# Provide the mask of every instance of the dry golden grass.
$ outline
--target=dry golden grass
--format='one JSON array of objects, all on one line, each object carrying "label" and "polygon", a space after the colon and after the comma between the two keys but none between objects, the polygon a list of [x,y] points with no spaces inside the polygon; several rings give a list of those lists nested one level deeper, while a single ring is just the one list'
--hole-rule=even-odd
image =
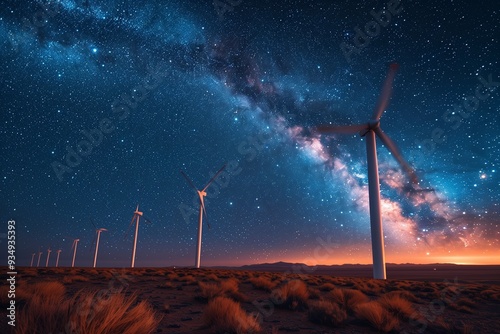
[{"label": "dry golden grass", "polygon": [[408,291],[403,290],[401,291],[393,291],[387,292],[384,296],[392,297],[393,296],[397,296],[405,299],[413,303],[419,303],[421,300],[416,296],[412,293]]},{"label": "dry golden grass", "polygon": [[294,310],[299,309],[303,309],[307,307],[307,301],[309,297],[309,294],[307,286],[303,281],[299,280],[293,280],[288,282],[276,289],[272,291],[272,298],[277,306],[286,308]]},{"label": "dry golden grass", "polygon": [[249,279],[249,282],[257,289],[258,289],[270,292],[276,285],[276,283],[272,282],[269,278],[260,276],[262,277],[254,277]]},{"label": "dry golden grass", "polygon": [[342,289],[337,288],[327,293],[327,299],[328,299],[340,305],[345,311],[349,313],[353,313],[357,305],[367,302],[369,299],[365,294],[360,291],[352,289]]},{"label": "dry golden grass", "polygon": [[176,273],[172,272],[166,274],[166,279],[170,281],[175,280],[179,277],[178,276]]},{"label": "dry golden grass", "polygon": [[207,281],[213,281],[217,282],[220,281],[219,277],[216,275],[212,273],[213,274],[209,274],[204,277],[204,280]]},{"label": "dry golden grass", "polygon": [[64,297],[65,291],[65,286],[58,282],[41,282],[33,285],[30,290],[31,294],[25,306],[19,311],[18,320],[16,323],[16,334],[39,333],[50,333],[62,330],[68,321],[69,305],[67,301]]},{"label": "dry golden grass", "polygon": [[474,308],[476,308],[476,303],[470,299],[466,297],[463,297],[454,302],[449,303],[450,308],[459,311],[459,312],[471,314],[474,313]]},{"label": "dry golden grass", "polygon": [[152,333],[155,331],[160,321],[160,319],[146,301],[137,302],[136,296],[125,296],[122,294],[113,294],[106,298],[101,299],[94,293],[82,293],[76,295],[71,301],[71,306],[72,312],[69,319],[74,330],[81,334],[94,334],[117,333],[129,334]]},{"label": "dry golden grass", "polygon": [[168,281],[163,284],[158,285],[157,288],[162,289],[167,289],[172,290],[170,289],[175,289],[176,287],[172,282]]},{"label": "dry golden grass", "polygon": [[141,334],[151,333],[155,331],[160,321],[149,305],[144,301],[136,303],[136,296],[125,297],[121,294],[113,294],[109,296],[100,296],[93,292],[79,292],[71,299],[65,299],[64,294],[64,286],[57,282],[36,283],[31,298],[25,306],[20,310],[15,334],[50,333],[58,333],[67,332],[83,334],[103,334],[108,333]]},{"label": "dry golden grass", "polygon": [[237,301],[246,301],[247,298],[239,292],[238,281],[234,278],[230,278],[230,279],[216,283],[210,283],[198,282],[200,290],[200,294],[194,298],[203,301],[210,301],[210,300],[220,296],[231,298]]},{"label": "dry golden grass", "polygon": [[90,281],[90,278],[85,276],[79,275],[72,275],[70,276],[64,276],[62,280],[62,282],[67,284],[75,282],[85,282]]},{"label": "dry golden grass", "polygon": [[399,325],[399,320],[389,312],[379,303],[375,301],[370,301],[370,302],[359,304],[355,309],[355,313],[357,318],[367,321],[373,327],[377,330],[383,332],[389,332],[396,329]]},{"label": "dry golden grass", "polygon": [[7,305],[10,303],[10,299],[8,297],[9,289],[10,289],[8,285],[4,285],[0,286],[0,305],[5,306],[3,305]]},{"label": "dry golden grass", "polygon": [[322,294],[320,290],[316,288],[312,288],[310,287],[308,288],[309,294],[309,299],[315,300],[319,300],[321,298]]},{"label": "dry golden grass", "polygon": [[217,297],[209,302],[203,314],[203,323],[214,333],[255,333],[260,332],[261,328],[256,318],[248,314],[241,308],[240,304],[226,297]]},{"label": "dry golden grass", "polygon": [[182,276],[178,275],[180,276],[173,280],[175,281],[182,282],[186,285],[196,285],[197,282],[193,275],[188,275]]},{"label": "dry golden grass", "polygon": [[330,291],[336,288],[336,286],[334,284],[330,283],[326,283],[322,284],[319,288],[319,290],[324,291]]},{"label": "dry golden grass", "polygon": [[386,294],[377,300],[386,310],[400,319],[409,319],[411,315],[415,312],[413,305],[407,300],[395,294],[391,295]]},{"label": "dry golden grass", "polygon": [[485,299],[491,300],[500,301],[500,292],[492,289],[488,289],[480,292],[481,297]]},{"label": "dry golden grass", "polygon": [[347,318],[347,314],[345,310],[341,309],[337,304],[330,301],[320,300],[322,301],[314,301],[309,304],[308,319],[313,322],[324,325],[336,327],[344,323]]}]

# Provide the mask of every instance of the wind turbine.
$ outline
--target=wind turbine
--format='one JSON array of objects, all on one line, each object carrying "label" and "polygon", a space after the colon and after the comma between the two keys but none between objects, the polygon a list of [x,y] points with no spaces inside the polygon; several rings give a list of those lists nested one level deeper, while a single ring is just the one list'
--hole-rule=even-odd
[{"label": "wind turbine", "polygon": [[32,256],[30,267],[33,267],[34,255],[35,257],[36,253],[33,253]]},{"label": "wind turbine", "polygon": [[131,268],[134,268],[135,264],[136,250],[138,236],[139,222],[141,217],[143,217],[146,223],[151,223],[150,220],[143,216],[143,212],[140,212],[138,208],[139,206],[138,204],[134,213],[131,222],[130,221],[129,227],[124,236],[127,234],[134,222],[135,219],[135,232],[133,245],[131,263]]},{"label": "wind turbine", "polygon": [[[224,169],[226,167],[226,163],[210,180],[202,190],[198,190],[194,184],[185,173],[181,169],[181,174],[184,176],[188,183],[197,193],[199,197],[200,204],[199,213],[199,218],[198,229],[197,242],[195,264],[195,268],[200,268],[201,251],[202,237],[202,226],[203,214],[207,218],[206,210],[204,202],[204,197],[208,194],[205,192],[207,189]],[[208,227],[210,228],[210,225],[207,220]]]},{"label": "wind turbine", "polygon": [[359,132],[361,137],[366,137],[369,196],[370,218],[373,264],[373,277],[376,279],[386,279],[386,269],[385,262],[384,241],[381,214],[381,206],[379,176],[376,146],[376,135],[380,139],[410,178],[412,184],[418,184],[418,180],[416,174],[411,166],[405,161],[395,143],[384,133],[380,127],[380,119],[383,113],[388,106],[392,91],[392,85],[399,65],[394,63],[390,66],[378,103],[368,123],[356,125],[339,126],[325,125],[316,127],[314,131],[325,134],[331,133],[348,134],[353,134]]},{"label": "wind turbine", "polygon": [[47,251],[46,266],[47,268],[48,266],[50,255],[50,253],[53,251],[49,248]]},{"label": "wind turbine", "polygon": [[96,236],[93,240],[97,242],[96,243],[94,255],[93,267],[95,268],[96,266],[98,252],[100,237],[101,232],[108,231],[106,228],[97,228],[91,219],[91,222],[96,229]]},{"label": "wind turbine", "polygon": [[73,249],[72,268],[73,266],[74,268],[75,262],[75,261],[77,249],[78,241],[79,243],[80,239],[74,239],[72,245],[71,249]]},{"label": "wind turbine", "polygon": [[37,268],[38,266],[39,268],[41,256],[43,252],[39,251],[38,254]]},{"label": "wind turbine", "polygon": [[60,254],[62,250],[60,248],[58,251],[57,249],[57,254],[56,263],[55,267],[58,267],[59,260]]}]

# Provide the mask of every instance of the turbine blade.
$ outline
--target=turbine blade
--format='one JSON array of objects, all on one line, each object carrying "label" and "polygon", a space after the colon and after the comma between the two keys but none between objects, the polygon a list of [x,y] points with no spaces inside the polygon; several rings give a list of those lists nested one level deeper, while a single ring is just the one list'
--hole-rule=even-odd
[{"label": "turbine blade", "polygon": [[93,218],[90,218],[90,221],[92,225],[93,225],[96,230],[97,228],[93,220]]},{"label": "turbine blade", "polygon": [[205,222],[207,223],[209,229],[211,229],[211,227],[208,220],[208,216],[207,215],[205,206],[204,201],[202,196],[200,196],[200,202],[203,213],[205,218]]},{"label": "turbine blade", "polygon": [[358,125],[347,125],[343,126],[327,125],[321,125],[314,128],[313,127],[313,131],[318,133],[325,134],[333,133],[346,134],[354,134],[364,130],[368,130],[368,124],[362,124]]},{"label": "turbine blade", "polygon": [[145,222],[149,224],[152,224],[151,219],[150,221],[149,217],[146,217],[143,213],[143,216],[142,216]]},{"label": "turbine blade", "polygon": [[408,176],[413,184],[417,184],[418,180],[417,176],[414,170],[406,161],[403,157],[395,143],[382,131],[380,127],[374,130],[377,135],[392,154],[396,160],[400,165]]},{"label": "turbine blade", "polygon": [[94,237],[90,248],[89,247],[89,252],[90,254],[96,245],[97,235],[97,231]]},{"label": "turbine blade", "polygon": [[123,236],[123,240],[125,240],[127,235],[129,232],[131,228],[134,223],[134,221],[136,217],[136,215],[134,214],[128,227]]},{"label": "turbine blade", "polygon": [[382,114],[387,107],[392,93],[393,82],[397,71],[399,67],[398,63],[394,63],[389,66],[388,74],[385,81],[380,95],[379,100],[372,116],[372,120],[379,120]]},{"label": "turbine blade", "polygon": [[225,168],[227,164],[224,164],[218,171],[210,180],[205,187],[204,187],[202,191],[205,191],[210,185],[217,177]]},{"label": "turbine blade", "polygon": [[180,172],[184,177],[187,181],[190,186],[196,191],[198,191],[198,190],[194,184],[185,173],[181,170]]}]

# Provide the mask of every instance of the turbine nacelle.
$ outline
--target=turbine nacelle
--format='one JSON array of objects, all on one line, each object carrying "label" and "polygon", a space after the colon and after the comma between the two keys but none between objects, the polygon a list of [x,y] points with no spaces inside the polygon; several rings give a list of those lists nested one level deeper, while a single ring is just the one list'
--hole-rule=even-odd
[{"label": "turbine nacelle", "polygon": [[198,193],[200,197],[200,198],[204,197],[208,194],[206,192],[202,190],[203,191],[199,191],[198,189]]},{"label": "turbine nacelle", "polygon": [[134,212],[135,216],[136,215],[142,216],[143,214],[143,212],[140,212],[138,208],[140,207],[137,205],[136,210]]}]

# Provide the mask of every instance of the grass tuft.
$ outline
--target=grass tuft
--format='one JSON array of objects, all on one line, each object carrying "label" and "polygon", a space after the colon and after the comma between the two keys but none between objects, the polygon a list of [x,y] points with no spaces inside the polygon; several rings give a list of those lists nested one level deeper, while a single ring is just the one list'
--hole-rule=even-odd
[{"label": "grass tuft", "polygon": [[388,311],[392,314],[401,319],[409,319],[410,317],[415,311],[412,304],[407,300],[397,295],[385,295],[378,299],[378,302]]},{"label": "grass tuft", "polygon": [[276,283],[272,282],[269,278],[265,277],[254,277],[249,279],[249,282],[257,289],[258,289],[270,292],[276,285]]},{"label": "grass tuft", "polygon": [[248,314],[241,308],[240,304],[226,297],[217,297],[209,302],[203,314],[203,323],[215,333],[255,333],[260,332],[261,328],[256,318]]},{"label": "grass tuft", "polygon": [[277,306],[294,310],[299,310],[307,308],[307,301],[309,297],[309,294],[307,286],[303,281],[299,280],[293,280],[286,283],[280,287],[272,291],[272,298]]},{"label": "grass tuft", "polygon": [[151,333],[155,331],[160,321],[149,305],[144,301],[136,303],[136,296],[127,297],[121,294],[114,294],[105,296],[92,292],[79,291],[72,299],[65,298],[65,288],[60,282],[44,282],[33,285],[31,298],[19,312],[18,322],[16,324],[16,334],[49,333],[63,333],[98,334],[113,333],[134,334]]},{"label": "grass tuft", "polygon": [[368,302],[369,298],[365,294],[360,291],[352,289],[341,289],[337,288],[329,292],[328,296],[327,294],[327,298],[339,304],[346,312],[350,313],[354,313],[355,307],[362,303]]},{"label": "grass tuft", "polygon": [[371,301],[358,305],[355,309],[355,313],[357,317],[368,322],[373,327],[379,331],[384,332],[389,332],[396,329],[399,325],[399,319],[394,316],[383,307],[379,302],[375,301]]},{"label": "grass tuft", "polygon": [[330,301],[323,301],[314,301],[309,304],[308,318],[311,321],[318,324],[336,327],[342,324],[347,319],[347,315],[346,311],[340,308],[337,304]]}]

